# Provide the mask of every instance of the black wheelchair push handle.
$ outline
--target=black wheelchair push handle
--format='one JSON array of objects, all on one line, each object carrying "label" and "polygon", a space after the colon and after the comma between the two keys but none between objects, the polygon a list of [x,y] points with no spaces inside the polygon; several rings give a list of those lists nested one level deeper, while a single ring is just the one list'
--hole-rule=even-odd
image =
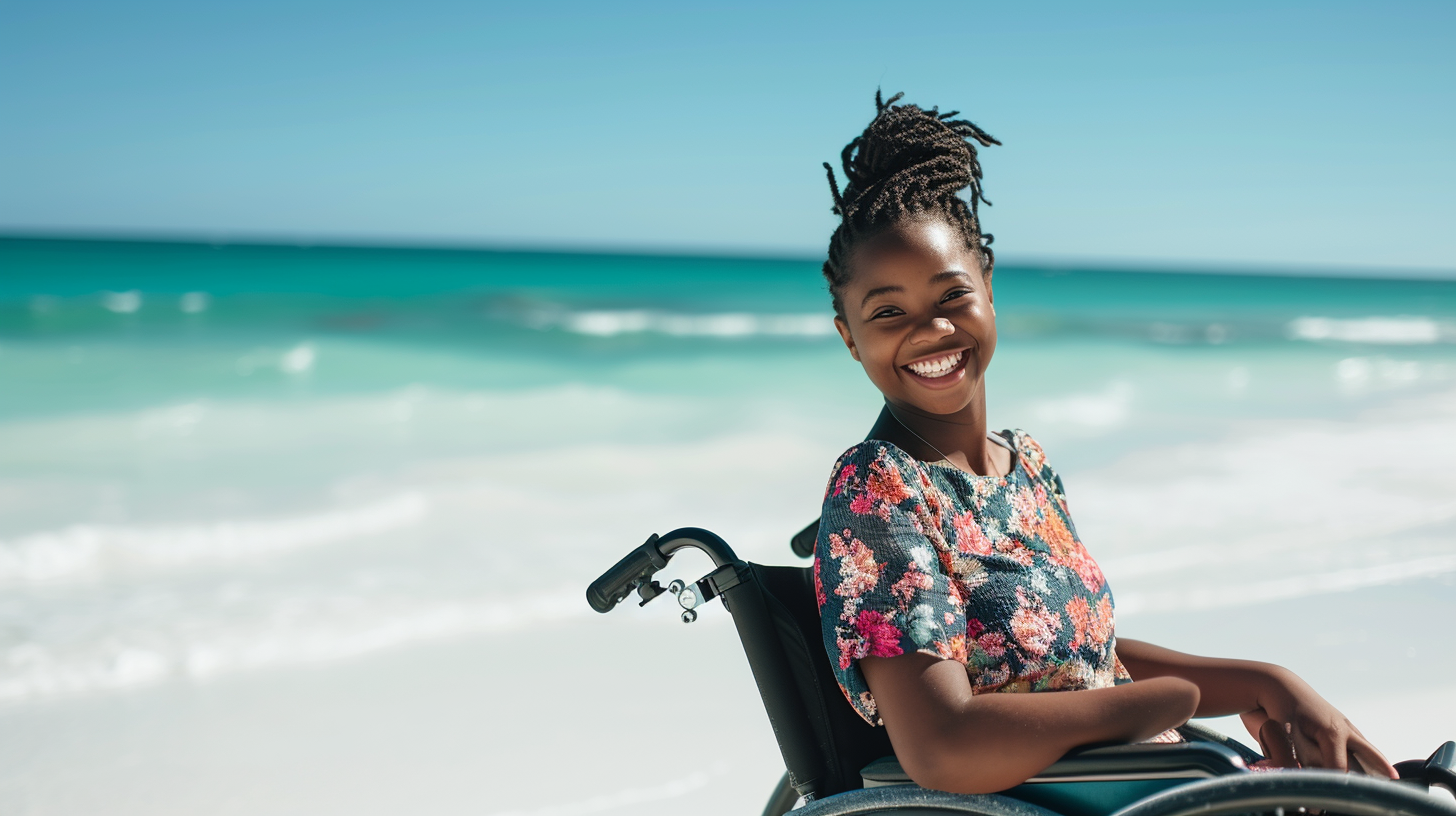
[{"label": "black wheelchair push handle", "polygon": [[658,535],[653,534],[645,543],[627,554],[588,587],[586,593],[587,601],[593,609],[601,613],[609,612],[638,585],[650,580],[655,573],[667,565],[667,560],[657,548]]},{"label": "black wheelchair push handle", "polygon": [[[685,548],[697,549],[710,556],[716,568],[736,562],[737,558],[732,549],[716,534],[700,528],[687,527],[675,529],[663,536],[653,535],[643,544],[626,555],[589,586],[586,592],[588,603],[596,612],[607,613],[639,586],[650,587],[654,575],[666,566],[676,552]],[[644,594],[644,600],[655,597],[656,593]]]}]

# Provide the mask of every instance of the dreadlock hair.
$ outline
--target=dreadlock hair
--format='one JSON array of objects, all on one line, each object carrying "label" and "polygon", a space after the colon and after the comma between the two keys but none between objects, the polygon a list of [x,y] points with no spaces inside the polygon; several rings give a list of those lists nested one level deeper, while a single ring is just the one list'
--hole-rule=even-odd
[{"label": "dreadlock hair", "polygon": [[[841,292],[848,279],[847,262],[854,245],[900,222],[939,217],[957,229],[981,261],[983,273],[988,275],[994,263],[993,236],[980,231],[978,203],[992,204],[984,196],[981,185],[982,172],[974,142],[986,147],[1000,142],[969,121],[953,119],[960,112],[939,113],[936,108],[923,109],[912,104],[896,105],[903,93],[884,101],[878,89],[875,96],[877,114],[862,134],[847,144],[840,155],[846,184],[841,191],[830,163],[824,162],[834,202],[833,211],[841,219],[830,240],[828,258],[823,267],[836,314],[844,317]],[[968,197],[958,195],[969,188]]]}]

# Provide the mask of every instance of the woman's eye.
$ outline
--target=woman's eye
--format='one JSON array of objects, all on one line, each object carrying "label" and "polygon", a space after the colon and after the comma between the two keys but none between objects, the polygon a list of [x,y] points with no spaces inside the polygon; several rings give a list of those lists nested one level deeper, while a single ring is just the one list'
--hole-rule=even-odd
[{"label": "woman's eye", "polygon": [[885,307],[872,314],[871,319],[876,319],[896,316],[903,313],[899,309],[892,307]]},{"label": "woman's eye", "polygon": [[946,294],[942,300],[942,302],[948,302],[957,298],[971,294],[969,289],[956,289]]}]

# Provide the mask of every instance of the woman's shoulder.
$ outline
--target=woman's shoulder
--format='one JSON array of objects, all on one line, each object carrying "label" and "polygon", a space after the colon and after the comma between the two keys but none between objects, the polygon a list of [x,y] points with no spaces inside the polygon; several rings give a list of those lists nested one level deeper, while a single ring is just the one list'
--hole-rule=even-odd
[{"label": "woman's shoulder", "polygon": [[865,442],[854,444],[839,455],[839,459],[834,460],[834,470],[837,474],[848,466],[862,470],[872,465],[887,466],[893,465],[898,469],[914,469],[919,461],[897,444],[880,439],[866,439]]},{"label": "woman's shoulder", "polygon": [[1008,439],[1017,455],[1019,467],[1023,469],[1029,478],[1044,485],[1062,504],[1065,510],[1066,493],[1061,477],[1049,463],[1045,450],[1030,434],[1021,429],[1007,429],[999,434]]},{"label": "woman's shoulder", "polygon": [[838,457],[831,472],[824,498],[824,505],[826,510],[838,505],[870,502],[895,506],[920,495],[927,480],[922,473],[923,465],[899,446],[884,440],[868,439],[848,449]]},{"label": "woman's shoulder", "polygon": [[1041,445],[1025,430],[1018,428],[1002,430],[996,434],[1006,439],[1021,461],[1031,473],[1039,473],[1045,468],[1049,467],[1047,454]]}]

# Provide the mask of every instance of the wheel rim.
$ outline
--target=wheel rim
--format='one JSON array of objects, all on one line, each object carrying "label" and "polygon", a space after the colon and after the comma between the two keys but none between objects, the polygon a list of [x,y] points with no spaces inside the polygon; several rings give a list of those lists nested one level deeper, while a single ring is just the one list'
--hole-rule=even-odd
[{"label": "wheel rim", "polygon": [[871,814],[892,813],[896,816],[910,816],[914,814],[958,814],[966,816],[1060,816],[1055,813],[1039,806],[995,794],[955,794],[922,788],[914,785],[897,785],[846,792],[807,804],[793,814],[805,816],[871,816]]},{"label": "wheel rim", "polygon": [[1193,783],[1151,796],[1119,811],[1115,816],[1218,816],[1237,813],[1282,813],[1293,816],[1300,808],[1350,816],[1456,816],[1456,809],[1431,797],[1416,787],[1392,781],[1325,771],[1279,771],[1255,774],[1243,774]]}]

